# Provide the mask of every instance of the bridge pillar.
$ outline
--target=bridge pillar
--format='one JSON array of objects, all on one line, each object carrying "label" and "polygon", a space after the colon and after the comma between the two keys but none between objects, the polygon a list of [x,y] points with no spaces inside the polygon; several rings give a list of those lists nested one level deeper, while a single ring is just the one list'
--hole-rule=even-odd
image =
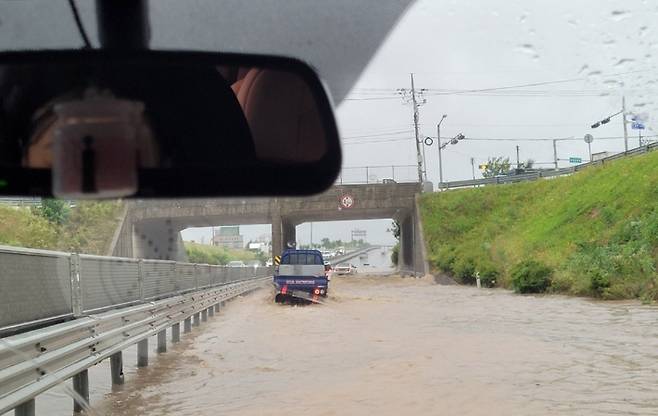
[{"label": "bridge pillar", "polygon": [[287,248],[289,243],[296,243],[296,225],[293,223],[284,219],[282,221],[282,236],[284,247],[284,249]]},{"label": "bridge pillar", "polygon": [[168,260],[183,261],[187,261],[188,259],[180,232],[181,227],[172,223],[171,219],[158,219],[156,220],[146,220],[134,223],[132,227],[133,232],[132,257],[139,258]]},{"label": "bridge pillar", "polygon": [[281,255],[283,250],[284,244],[282,240],[282,220],[280,216],[274,215],[272,219],[271,231],[272,233],[272,257]]},{"label": "bridge pillar", "polygon": [[296,224],[281,216],[275,215],[272,219],[272,255],[276,256],[280,255],[286,249],[289,242],[296,242]]},{"label": "bridge pillar", "polygon": [[400,247],[398,263],[398,268],[404,272],[412,272],[414,269],[414,222],[413,214],[409,213],[398,219],[400,227]]}]

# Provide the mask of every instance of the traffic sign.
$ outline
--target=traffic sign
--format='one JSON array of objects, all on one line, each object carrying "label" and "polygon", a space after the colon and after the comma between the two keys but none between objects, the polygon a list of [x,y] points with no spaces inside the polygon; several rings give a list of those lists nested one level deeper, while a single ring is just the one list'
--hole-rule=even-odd
[{"label": "traffic sign", "polygon": [[350,208],[354,205],[354,199],[351,195],[347,194],[345,194],[341,196],[340,201],[341,208],[349,209]]},{"label": "traffic sign", "polygon": [[634,122],[631,124],[631,128],[634,129],[641,130],[645,129],[645,125],[643,123],[639,122]]},{"label": "traffic sign", "polygon": [[578,157],[569,157],[569,163],[575,164],[579,164],[582,163],[582,158]]},{"label": "traffic sign", "polygon": [[585,143],[589,143],[588,144],[593,142],[594,138],[591,134],[586,134],[584,137],[584,138]]}]

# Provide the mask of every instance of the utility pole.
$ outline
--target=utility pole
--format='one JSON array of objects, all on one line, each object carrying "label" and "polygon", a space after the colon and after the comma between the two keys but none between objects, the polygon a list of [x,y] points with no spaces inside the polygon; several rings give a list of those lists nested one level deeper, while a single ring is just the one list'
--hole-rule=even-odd
[{"label": "utility pole", "polygon": [[520,165],[519,150],[519,145],[516,145],[516,154],[517,166],[517,170],[520,169]]},{"label": "utility pole", "polygon": [[557,148],[556,143],[557,145],[557,139],[553,139],[553,143],[554,161],[554,166],[555,170],[558,170],[558,161],[557,152]]},{"label": "utility pole", "polygon": [[627,153],[628,149],[628,135],[627,124],[626,111],[625,96],[622,96],[622,118],[623,122],[624,140],[625,150]]},{"label": "utility pole", "polygon": [[423,161],[421,158],[421,153],[419,135],[419,113],[418,108],[419,106],[416,98],[416,94],[414,82],[414,77],[413,73],[410,74],[411,82],[411,94],[413,109],[414,127],[416,147],[417,153],[418,175],[418,179],[419,183],[423,183]]},{"label": "utility pole", "polygon": [[445,113],[440,120],[437,125],[437,141],[439,169],[439,179],[438,190],[442,190],[443,179],[442,162],[442,149],[440,129],[441,124],[447,116]]}]

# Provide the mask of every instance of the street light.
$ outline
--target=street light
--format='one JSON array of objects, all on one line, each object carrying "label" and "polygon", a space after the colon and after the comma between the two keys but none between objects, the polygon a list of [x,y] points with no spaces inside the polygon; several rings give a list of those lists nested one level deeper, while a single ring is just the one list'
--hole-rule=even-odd
[{"label": "street light", "polygon": [[[443,185],[442,162],[442,150],[446,148],[450,144],[454,145],[458,143],[466,137],[460,132],[458,135],[446,142],[442,144],[440,142],[440,134],[438,137],[438,143],[437,141],[439,156],[439,176],[440,174],[439,190],[441,190]],[[440,133],[440,128],[437,128],[438,133]]]},{"label": "street light", "polygon": [[439,171],[439,180],[438,189],[442,189],[443,180],[442,165],[442,147],[441,142],[440,127],[443,120],[447,118],[447,114],[443,114],[442,117],[437,125],[437,145],[438,149]]},{"label": "street light", "polygon": [[625,97],[622,97],[622,109],[616,113],[613,114],[603,119],[592,124],[591,127],[593,129],[600,127],[602,125],[609,123],[611,118],[621,114],[623,117],[624,141],[625,147],[625,151],[628,151],[628,137],[626,113],[625,101]]}]

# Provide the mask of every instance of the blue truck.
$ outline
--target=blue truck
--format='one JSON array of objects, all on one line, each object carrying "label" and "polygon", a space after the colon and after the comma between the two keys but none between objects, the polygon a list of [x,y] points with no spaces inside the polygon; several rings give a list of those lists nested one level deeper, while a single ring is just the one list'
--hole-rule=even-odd
[{"label": "blue truck", "polygon": [[276,291],[275,302],[280,303],[306,301],[317,303],[328,294],[329,272],[323,260],[322,254],[317,250],[300,250],[290,249],[284,251],[281,256],[279,264],[275,266],[273,281]]}]

